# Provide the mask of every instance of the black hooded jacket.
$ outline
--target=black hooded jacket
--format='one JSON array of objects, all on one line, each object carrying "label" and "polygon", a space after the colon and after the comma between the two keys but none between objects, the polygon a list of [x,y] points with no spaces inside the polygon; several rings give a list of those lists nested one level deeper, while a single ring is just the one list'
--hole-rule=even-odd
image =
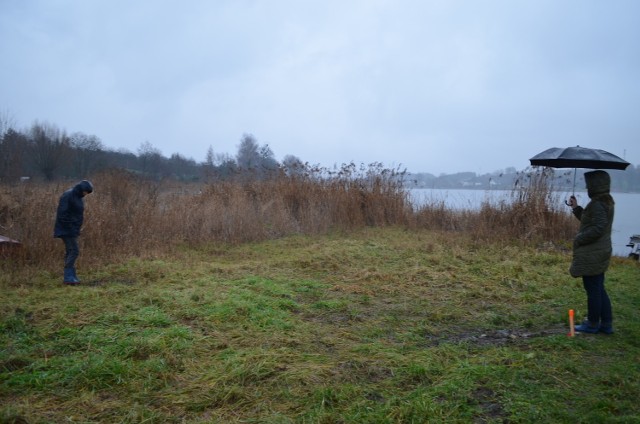
[{"label": "black hooded jacket", "polygon": [[91,193],[94,190],[92,185],[88,180],[83,180],[72,188],[64,192],[60,198],[55,221],[54,232],[54,237],[58,238],[67,237],[78,237],[83,223],[84,215],[84,209],[83,192]]}]

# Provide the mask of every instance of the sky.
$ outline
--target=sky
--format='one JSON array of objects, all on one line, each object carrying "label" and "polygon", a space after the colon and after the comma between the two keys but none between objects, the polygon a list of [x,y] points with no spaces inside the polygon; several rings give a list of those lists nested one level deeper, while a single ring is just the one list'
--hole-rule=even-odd
[{"label": "sky", "polygon": [[79,132],[97,136],[108,149],[136,152],[147,142],[167,157],[175,153],[202,163],[210,146],[216,154],[235,156],[243,134],[252,134],[260,145],[268,145],[280,162],[287,154],[321,166],[380,163],[387,167],[439,174],[471,171],[482,174],[513,167],[520,171],[530,165],[528,158],[551,147],[583,146],[607,150],[638,166],[640,162],[640,0],[219,0],[0,0],[0,112],[22,131],[36,122],[48,122],[69,133]]}]

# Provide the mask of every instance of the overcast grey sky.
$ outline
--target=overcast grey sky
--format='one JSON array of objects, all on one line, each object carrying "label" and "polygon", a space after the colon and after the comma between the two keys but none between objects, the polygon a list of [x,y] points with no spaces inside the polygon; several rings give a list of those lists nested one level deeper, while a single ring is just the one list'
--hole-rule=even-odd
[{"label": "overcast grey sky", "polygon": [[0,0],[0,108],[23,130],[37,120],[49,122],[70,133],[78,131],[98,136],[107,147],[135,152],[146,141],[168,156],[175,152],[202,162],[210,145],[216,153],[235,154],[243,133],[253,134],[260,144],[269,144],[279,161],[288,153],[308,162],[328,166],[354,161],[406,167],[410,172],[450,173],[462,171],[491,172],[509,167],[524,169],[530,157],[548,148],[577,145],[604,149],[625,158],[634,165],[640,164],[640,1],[632,0],[321,0]]}]

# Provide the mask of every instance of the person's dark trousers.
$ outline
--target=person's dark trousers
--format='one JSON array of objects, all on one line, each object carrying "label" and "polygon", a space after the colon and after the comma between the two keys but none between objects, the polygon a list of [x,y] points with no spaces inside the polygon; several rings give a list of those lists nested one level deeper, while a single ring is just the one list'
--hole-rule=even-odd
[{"label": "person's dark trousers", "polygon": [[64,265],[65,270],[71,269],[75,269],[75,263],[79,255],[79,247],[77,237],[62,237],[65,246],[65,250]]},{"label": "person's dark trousers", "polygon": [[589,325],[596,327],[601,326],[606,327],[610,327],[612,323],[612,309],[610,299],[607,293],[604,285],[605,277],[604,273],[592,276],[583,276],[583,283],[587,296],[588,315]]}]

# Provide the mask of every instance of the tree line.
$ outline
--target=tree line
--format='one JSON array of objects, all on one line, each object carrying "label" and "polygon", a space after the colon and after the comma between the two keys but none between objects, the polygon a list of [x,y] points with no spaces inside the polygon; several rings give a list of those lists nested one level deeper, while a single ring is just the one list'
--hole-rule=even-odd
[{"label": "tree line", "polygon": [[293,155],[287,155],[281,163],[276,160],[273,152],[268,145],[260,145],[252,134],[243,134],[235,156],[222,153],[216,154],[210,145],[205,161],[199,163],[178,153],[166,157],[149,142],[143,142],[137,150],[137,154],[123,149],[115,150],[107,148],[97,136],[78,132],[69,134],[52,124],[44,122],[35,122],[27,130],[17,130],[5,122],[0,128],[0,182],[10,182],[28,178],[41,179],[48,181],[60,179],[79,179],[107,169],[123,169],[147,178],[159,179],[170,178],[182,181],[202,181],[228,179],[241,175],[251,174],[253,178],[263,178],[284,172],[289,173],[299,172],[309,166]]},{"label": "tree line", "polygon": [[[124,149],[116,150],[107,148],[97,136],[78,132],[69,134],[52,123],[35,121],[28,129],[22,131],[15,129],[7,115],[0,113],[0,182],[13,182],[25,178],[51,181],[59,179],[81,179],[106,169],[122,169],[146,178],[159,179],[171,178],[180,181],[205,181],[226,180],[243,177],[263,179],[279,175],[312,174],[316,175],[332,173],[312,166],[293,155],[286,155],[281,163],[276,160],[274,153],[267,144],[260,145],[252,134],[242,134],[235,156],[225,153],[215,153],[211,146],[207,149],[205,162],[197,162],[178,153],[166,157],[149,142],[143,142],[134,153]],[[447,188],[510,189],[520,184],[525,184],[530,172],[511,168],[481,175],[470,172],[435,176],[428,173],[403,174],[409,187],[430,188]],[[609,171],[612,175],[612,190],[626,192],[640,192],[640,165],[631,165],[624,171]],[[550,175],[554,187],[560,189],[573,187],[573,170],[555,170]],[[583,170],[578,170],[577,183],[583,185]]]}]

